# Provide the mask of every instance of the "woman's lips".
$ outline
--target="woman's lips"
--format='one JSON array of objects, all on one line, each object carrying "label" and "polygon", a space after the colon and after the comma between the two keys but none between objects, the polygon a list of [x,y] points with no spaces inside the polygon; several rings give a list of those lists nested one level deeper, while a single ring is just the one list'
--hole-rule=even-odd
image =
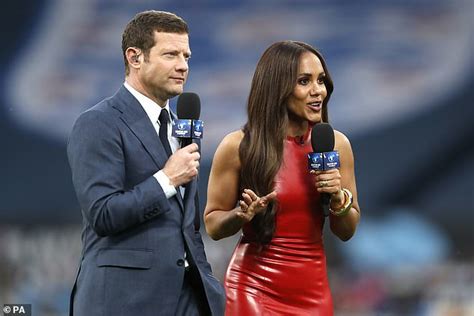
[{"label": "woman's lips", "polygon": [[311,109],[315,111],[320,111],[322,107],[322,102],[318,101],[314,102],[307,103],[307,106]]}]

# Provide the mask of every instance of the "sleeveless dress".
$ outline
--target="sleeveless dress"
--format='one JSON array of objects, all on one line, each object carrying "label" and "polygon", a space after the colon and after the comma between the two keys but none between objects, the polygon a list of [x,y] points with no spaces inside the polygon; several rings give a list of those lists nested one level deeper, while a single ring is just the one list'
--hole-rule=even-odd
[{"label": "sleeveless dress", "polygon": [[226,312],[227,316],[280,315],[316,315],[333,316],[332,299],[327,277],[326,260],[322,237],[324,219],[320,203],[320,197],[314,185],[314,180],[307,167],[307,154],[312,151],[309,131],[302,137],[287,137],[284,146],[284,160],[275,180],[275,186],[277,193],[278,208],[276,214],[276,226],[274,235],[269,245],[262,247],[254,241],[254,235],[250,222],[243,227],[243,233],[230,261],[225,278],[225,286],[227,299]]}]

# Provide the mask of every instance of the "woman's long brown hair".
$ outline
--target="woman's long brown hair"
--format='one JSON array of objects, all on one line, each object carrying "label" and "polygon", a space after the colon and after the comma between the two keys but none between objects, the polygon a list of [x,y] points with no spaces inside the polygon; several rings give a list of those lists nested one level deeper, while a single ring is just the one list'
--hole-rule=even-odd
[{"label": "woman's long brown hair", "polygon": [[[248,120],[243,128],[244,136],[240,145],[239,154],[241,163],[240,186],[241,190],[247,188],[251,189],[259,196],[263,196],[271,192],[274,188],[274,179],[282,164],[284,140],[287,136],[288,116],[287,103],[296,85],[300,58],[303,53],[310,52],[316,55],[320,60],[326,75],[324,81],[328,95],[323,102],[322,113],[322,122],[328,122],[328,115],[327,104],[333,89],[333,84],[322,55],[310,45],[302,42],[290,41],[273,43],[263,54],[256,67],[251,86],[247,107]],[[276,203],[272,202],[267,207],[265,211],[255,216],[252,223],[258,243],[267,244],[272,240],[275,228],[275,215],[277,207]]]}]

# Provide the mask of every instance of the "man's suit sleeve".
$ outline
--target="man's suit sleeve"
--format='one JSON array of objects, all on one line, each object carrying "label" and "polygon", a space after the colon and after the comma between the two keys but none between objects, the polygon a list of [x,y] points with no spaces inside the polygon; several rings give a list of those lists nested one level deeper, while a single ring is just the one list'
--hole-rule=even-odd
[{"label": "man's suit sleeve", "polygon": [[71,133],[68,144],[68,156],[73,178],[73,182],[80,205],[90,225],[99,236],[112,235],[137,225],[169,210],[170,205],[161,187],[154,177],[152,176],[130,188],[125,188],[125,162],[122,139],[116,120],[107,113],[93,110],[89,110],[81,115],[76,122]]}]

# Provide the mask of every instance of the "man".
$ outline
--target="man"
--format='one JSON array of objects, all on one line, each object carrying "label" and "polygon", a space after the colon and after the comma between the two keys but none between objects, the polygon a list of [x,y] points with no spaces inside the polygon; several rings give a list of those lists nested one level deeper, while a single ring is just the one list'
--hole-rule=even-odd
[{"label": "man", "polygon": [[180,149],[179,141],[171,135],[171,123],[169,117],[169,98],[181,94],[188,74],[188,61],[190,54],[187,23],[172,13],[157,11],[147,11],[138,14],[129,22],[123,33],[122,48],[126,71],[125,83],[114,96],[102,101],[81,115],[73,126],[68,145],[68,155],[75,189],[82,210],[84,227],[82,237],[83,245],[82,258],[76,282],[72,292],[70,313],[78,316],[157,315],[223,315],[225,302],[223,287],[213,276],[205,255],[199,228],[200,217],[197,202],[197,178],[200,157],[197,143]]}]

